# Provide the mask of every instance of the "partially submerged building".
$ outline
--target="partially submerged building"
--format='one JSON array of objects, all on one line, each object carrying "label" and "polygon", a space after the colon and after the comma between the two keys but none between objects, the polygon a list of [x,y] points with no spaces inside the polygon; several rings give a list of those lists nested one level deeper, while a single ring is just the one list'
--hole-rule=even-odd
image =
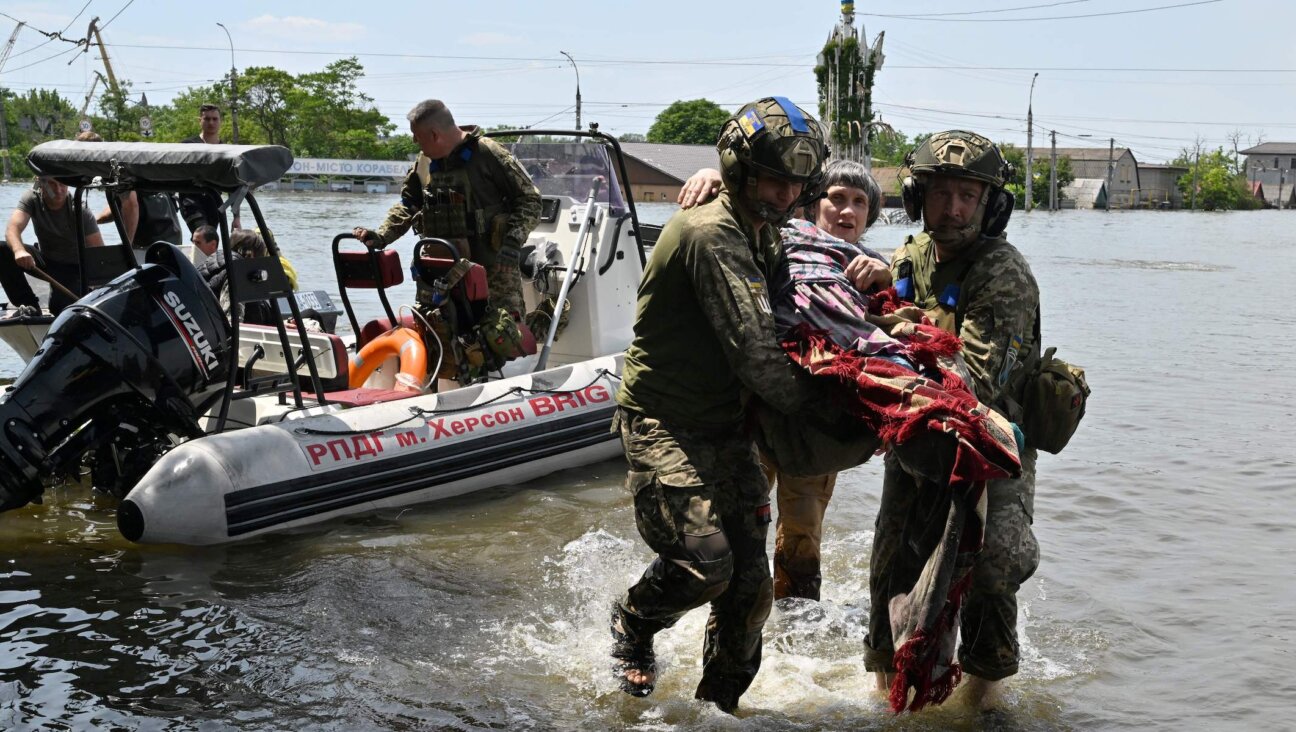
[{"label": "partially submerged building", "polygon": [[1293,174],[1296,170],[1296,142],[1266,142],[1239,152],[1246,156],[1243,169],[1249,182],[1262,184],[1266,205],[1277,206],[1282,199],[1284,209],[1292,206],[1293,196]]}]

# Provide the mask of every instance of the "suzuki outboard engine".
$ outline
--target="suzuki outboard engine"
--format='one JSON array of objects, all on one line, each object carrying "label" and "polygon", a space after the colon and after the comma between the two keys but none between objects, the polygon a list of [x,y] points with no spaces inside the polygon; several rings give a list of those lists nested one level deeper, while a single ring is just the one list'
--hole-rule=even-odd
[{"label": "suzuki outboard engine", "polygon": [[228,375],[227,324],[218,302],[192,264],[173,246],[159,242],[148,249],[145,266],[124,274],[70,306],[59,315],[33,359],[0,400],[0,511],[17,508],[38,499],[43,490],[42,478],[70,474],[88,452],[95,451],[96,486],[115,492],[127,491],[172,442],[173,436],[185,438],[201,436],[198,420],[220,397]]}]

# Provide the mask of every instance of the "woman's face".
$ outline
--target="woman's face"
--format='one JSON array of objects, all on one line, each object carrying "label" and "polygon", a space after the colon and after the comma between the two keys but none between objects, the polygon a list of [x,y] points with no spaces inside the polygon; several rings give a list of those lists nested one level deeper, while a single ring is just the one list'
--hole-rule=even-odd
[{"label": "woman's face", "polygon": [[833,185],[828,188],[826,197],[818,202],[818,212],[815,223],[821,229],[832,235],[849,243],[856,243],[863,237],[869,216],[869,200],[866,192],[858,188],[839,185]]}]

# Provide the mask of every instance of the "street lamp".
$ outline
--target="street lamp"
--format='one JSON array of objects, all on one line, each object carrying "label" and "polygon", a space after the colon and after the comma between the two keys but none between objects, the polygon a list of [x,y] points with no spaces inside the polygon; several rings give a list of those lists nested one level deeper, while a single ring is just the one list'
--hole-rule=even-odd
[{"label": "street lamp", "polygon": [[581,98],[579,82],[579,71],[575,61],[566,51],[560,51],[572,64],[576,74],[576,93],[575,120],[576,130],[581,130]]},{"label": "street lamp", "polygon": [[236,68],[234,58],[234,49],[229,31],[224,24],[218,22],[217,24],[225,33],[229,42],[231,58],[230,87],[231,87],[231,117],[233,144],[239,144],[238,116],[237,115],[237,93]]},{"label": "street lamp", "polygon": [[1026,193],[1025,212],[1029,213],[1033,206],[1033,89],[1039,73],[1035,72],[1032,78],[1028,100],[1028,115],[1027,119],[1028,133],[1025,176],[1025,189]]}]

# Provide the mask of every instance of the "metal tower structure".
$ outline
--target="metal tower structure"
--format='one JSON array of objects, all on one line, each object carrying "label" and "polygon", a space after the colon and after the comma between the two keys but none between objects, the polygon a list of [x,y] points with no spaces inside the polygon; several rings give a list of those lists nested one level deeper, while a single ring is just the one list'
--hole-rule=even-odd
[{"label": "metal tower structure", "polygon": [[[2,160],[2,170],[0,170],[0,180],[8,180],[11,176],[7,130],[7,120],[5,108],[5,91],[0,87],[0,160]],[[20,20],[0,53],[0,70],[1,72],[10,55],[20,32],[25,23]]]},{"label": "metal tower structure", "polygon": [[870,140],[880,124],[875,122],[872,108],[871,95],[875,75],[885,61],[882,51],[884,32],[877,35],[871,47],[860,39],[866,33],[855,28],[854,0],[840,0],[841,18],[834,28],[817,59],[816,71],[819,93],[819,111],[829,135],[830,144],[835,158],[856,160],[871,168]]}]

